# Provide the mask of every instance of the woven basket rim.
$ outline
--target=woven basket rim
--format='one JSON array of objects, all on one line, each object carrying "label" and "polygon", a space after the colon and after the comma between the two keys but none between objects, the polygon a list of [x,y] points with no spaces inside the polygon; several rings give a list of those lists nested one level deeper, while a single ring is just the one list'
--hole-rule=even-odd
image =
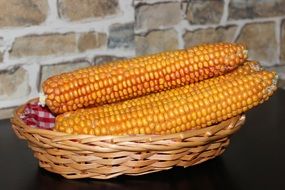
[{"label": "woven basket rim", "polygon": [[106,136],[98,136],[81,134],[77,135],[64,133],[51,130],[36,128],[31,127],[24,123],[20,116],[23,112],[25,105],[28,103],[34,102],[38,100],[38,98],[35,98],[28,101],[24,104],[20,106],[15,110],[11,121],[14,125],[22,127],[26,132],[31,133],[42,135],[46,135],[53,136],[53,141],[55,142],[63,140],[82,139],[88,140],[89,137],[93,141],[110,141],[114,143],[132,141],[144,141],[151,142],[155,141],[164,140],[174,139],[177,141],[196,136],[200,136],[209,137],[215,133],[225,128],[231,129],[234,128],[237,123],[244,123],[245,118],[244,114],[233,117],[229,119],[208,127],[197,129],[193,129],[186,131],[173,134],[163,135],[142,135],[120,136],[112,136],[114,135]]},{"label": "woven basket rim", "polygon": [[60,174],[66,178],[72,179],[83,178],[106,179],[112,178],[123,174],[136,176],[169,169],[175,166],[180,166],[187,167],[193,165],[198,164],[222,154],[229,143],[229,137],[237,131],[243,124],[245,120],[245,115],[239,115],[212,126],[199,129],[194,129],[179,133],[168,135],[145,135],[123,136],[106,136],[84,135],[72,135],[55,131],[29,127],[20,117],[24,110],[25,105],[30,102],[37,101],[37,97],[20,106],[14,111],[14,116],[11,120],[13,130],[19,138],[27,141],[35,156],[39,161],[39,166],[44,168],[49,171]]}]

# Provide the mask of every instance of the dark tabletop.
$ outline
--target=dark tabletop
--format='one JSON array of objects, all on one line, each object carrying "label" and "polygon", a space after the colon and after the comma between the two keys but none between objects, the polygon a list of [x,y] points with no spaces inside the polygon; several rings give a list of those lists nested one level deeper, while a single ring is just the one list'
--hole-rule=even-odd
[{"label": "dark tabletop", "polygon": [[0,190],[40,190],[44,189],[51,190],[62,189],[60,190],[85,189],[119,189],[123,190],[132,189],[156,190],[189,189],[231,189],[229,190],[250,189],[285,189],[285,90],[279,90],[269,101],[247,113],[247,118],[246,123],[237,133],[232,136],[230,145],[223,155],[212,160],[203,163],[199,165],[186,168],[177,168],[166,171],[135,177],[129,176],[122,176],[109,180],[93,180],[89,179],[79,180],[68,180],[56,174],[51,173],[39,168],[36,160],[27,146],[26,142],[18,139],[11,129],[9,120],[4,120],[0,121]]}]

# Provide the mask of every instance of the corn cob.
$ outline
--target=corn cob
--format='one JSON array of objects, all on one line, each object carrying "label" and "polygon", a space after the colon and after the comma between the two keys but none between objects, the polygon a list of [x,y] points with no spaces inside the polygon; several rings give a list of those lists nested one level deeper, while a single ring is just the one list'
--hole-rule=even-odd
[{"label": "corn cob", "polygon": [[[116,103],[112,106],[112,110],[108,109],[111,107],[107,106],[99,106],[95,109],[93,109],[93,113],[97,119],[99,117],[104,117],[116,114],[119,114],[121,110],[128,108],[128,112],[141,110],[144,109],[144,106],[152,106],[152,103],[161,104],[164,102],[169,101],[175,101],[176,97],[169,97],[168,93],[166,91],[162,91],[162,92],[150,94],[150,95],[139,97],[135,99],[132,99],[132,101],[125,101],[120,103]],[[261,69],[261,68],[258,63],[250,61],[244,63],[244,64],[233,71],[225,75],[220,76],[199,82],[200,83],[195,83],[184,86],[190,91],[196,90],[200,88],[210,87],[212,84],[221,82],[228,79],[228,78],[233,77],[239,75],[244,75],[255,72],[256,71]],[[85,113],[84,109],[80,109],[79,111],[78,109],[78,115],[81,111],[83,115]],[[174,100],[170,99],[174,98]],[[204,83],[203,85],[201,84]]]},{"label": "corn cob", "polygon": [[[206,81],[196,85],[200,86],[195,90],[191,90],[188,85],[163,92],[158,94],[168,97],[168,101],[158,101],[143,105],[143,110],[135,109],[130,111],[128,107],[122,107],[122,109],[114,111],[112,115],[100,117],[96,114],[96,108],[85,109],[67,113],[57,116],[55,130],[68,133],[77,134],[106,135],[119,135],[142,134],[168,134],[175,133],[191,129],[205,127],[232,117],[242,113],[268,99],[272,94],[276,88],[276,74],[266,71],[257,71],[249,74],[228,77],[226,81],[212,82],[209,86]],[[104,106],[111,112],[113,111],[117,104]],[[131,106],[136,108],[136,105]],[[127,100],[131,102],[134,100]]]},{"label": "corn cob", "polygon": [[215,44],[209,44],[197,46],[189,49],[169,52],[165,52],[158,54],[139,57],[127,60],[120,60],[97,66],[90,67],[72,72],[54,76],[46,80],[43,84],[43,91],[46,97],[45,102],[52,112],[57,114],[85,107],[95,106],[133,98],[151,93],[169,89],[196,82],[223,74],[234,69],[247,58],[247,52],[242,45],[238,44],[224,43],[219,43]]}]

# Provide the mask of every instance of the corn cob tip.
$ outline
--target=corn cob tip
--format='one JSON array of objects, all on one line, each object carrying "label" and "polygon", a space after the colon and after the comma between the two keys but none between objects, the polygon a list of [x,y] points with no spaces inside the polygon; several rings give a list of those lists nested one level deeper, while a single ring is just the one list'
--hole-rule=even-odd
[{"label": "corn cob tip", "polygon": [[249,68],[253,69],[255,71],[262,71],[263,69],[259,63],[254,61],[250,61],[246,63],[251,67]]},{"label": "corn cob tip", "polygon": [[39,100],[38,105],[42,106],[43,108],[45,105],[45,101],[47,97],[44,93],[40,92],[39,95]]},{"label": "corn cob tip", "polygon": [[270,84],[265,90],[268,95],[274,94],[272,93],[277,89],[278,75],[277,76],[276,72],[271,72],[272,76],[273,74],[271,86]]},{"label": "corn cob tip", "polygon": [[279,77],[277,73],[276,72],[272,72],[276,75],[275,76],[273,79],[273,83],[276,87],[277,85],[277,84]]},{"label": "corn cob tip", "polygon": [[243,53],[243,56],[247,58],[248,56],[248,50],[246,49],[244,49],[242,53]]},{"label": "corn cob tip", "polygon": [[245,61],[247,60],[248,56],[248,50],[244,48],[246,47],[240,44],[234,44],[234,46],[230,46],[229,49],[231,49],[231,50],[227,52],[226,50],[226,55],[224,57],[224,63],[227,67],[232,69],[237,67],[237,66],[241,64]]}]

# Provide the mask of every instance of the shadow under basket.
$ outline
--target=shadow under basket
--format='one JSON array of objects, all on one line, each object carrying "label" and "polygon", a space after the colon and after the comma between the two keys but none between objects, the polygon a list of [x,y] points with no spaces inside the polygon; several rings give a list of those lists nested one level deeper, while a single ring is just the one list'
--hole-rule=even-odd
[{"label": "shadow under basket", "polygon": [[103,136],[81,135],[72,135],[64,133],[30,127],[23,122],[20,117],[24,109],[24,105],[18,108],[11,120],[13,129],[18,137],[27,141],[35,156],[39,161],[39,166],[51,172],[57,173],[69,179],[85,178],[106,179],[113,178],[120,175],[131,175],[135,176],[170,169],[175,166],[179,166],[186,167],[198,164],[213,158],[222,154],[229,143],[230,136],[236,132],[244,123],[245,119],[245,115],[240,115],[206,128],[189,130],[189,131],[168,135],[146,135],[124,136]]}]

